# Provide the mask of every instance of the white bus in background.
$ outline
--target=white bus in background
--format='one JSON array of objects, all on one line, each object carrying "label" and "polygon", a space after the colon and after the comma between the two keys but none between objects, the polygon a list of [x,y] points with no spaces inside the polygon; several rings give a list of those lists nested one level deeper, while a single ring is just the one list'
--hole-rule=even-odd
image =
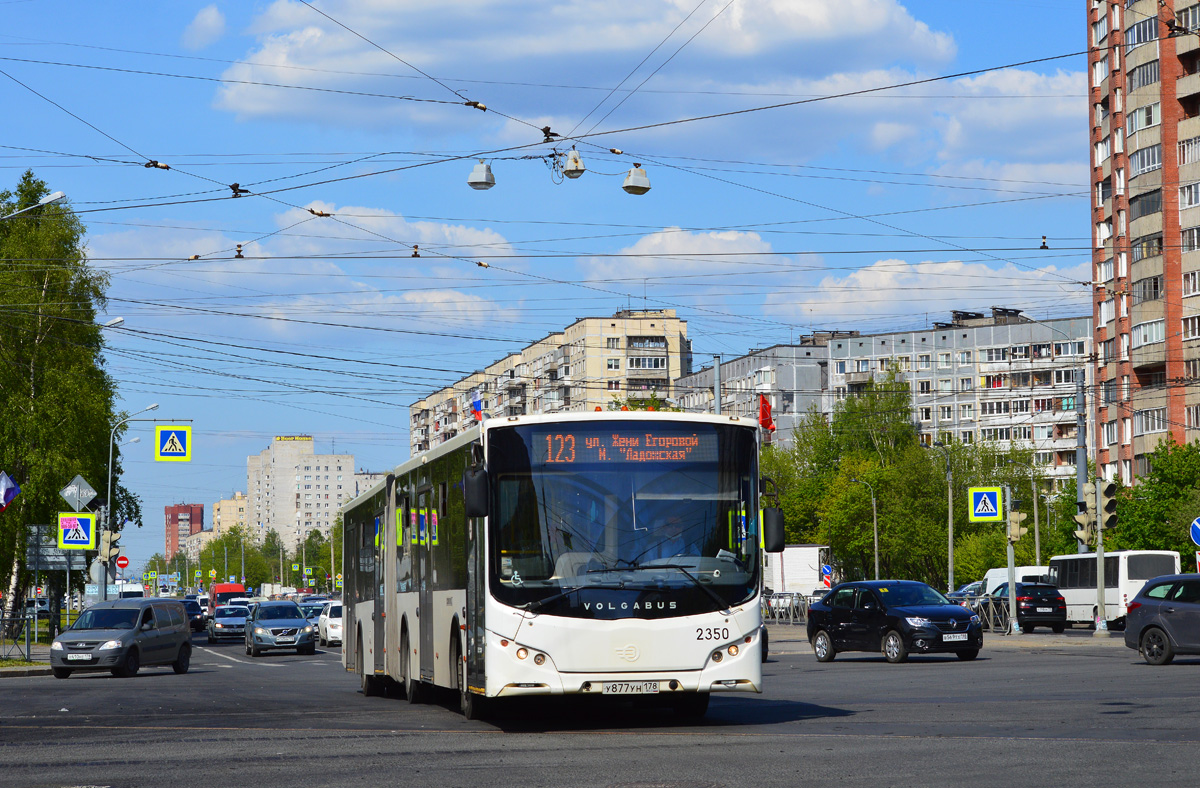
[{"label": "white bus in background", "polygon": [[783,550],[783,522],[779,509],[766,509],[760,524],[759,434],[755,419],[665,412],[610,411],[493,418],[409,460],[344,507],[344,666],[358,674],[364,694],[379,695],[387,684],[402,686],[410,702],[422,702],[436,685],[457,692],[464,715],[477,718],[487,705],[518,696],[583,695],[650,695],[684,715],[703,715],[712,692],[762,692],[761,549]]},{"label": "white bus in background", "polygon": [[[1180,557],[1176,551],[1125,550],[1121,551],[1105,551],[1105,620],[1123,625],[1129,601],[1139,592],[1148,580],[1161,575],[1178,574],[1180,570]],[[1068,623],[1094,623],[1098,613],[1097,586],[1097,562],[1095,553],[1057,555],[1050,559],[1049,570],[1050,582],[1057,586],[1066,602]]]}]

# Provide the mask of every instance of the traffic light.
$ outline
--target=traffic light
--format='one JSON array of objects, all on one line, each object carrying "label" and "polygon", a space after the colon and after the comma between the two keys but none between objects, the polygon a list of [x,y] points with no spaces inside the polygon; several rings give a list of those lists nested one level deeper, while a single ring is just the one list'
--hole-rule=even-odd
[{"label": "traffic light", "polygon": [[1115,497],[1117,492],[1117,484],[1113,481],[1104,481],[1099,484],[1099,502],[1097,514],[1099,529],[1104,530],[1115,528],[1117,524],[1117,502]]},{"label": "traffic light", "polygon": [[1010,542],[1014,543],[1018,541],[1023,535],[1027,533],[1028,529],[1020,524],[1027,518],[1028,514],[1023,512],[1010,511],[1008,517],[1008,538]]},{"label": "traffic light", "polygon": [[1085,509],[1074,516],[1074,520],[1080,527],[1074,531],[1075,538],[1080,542],[1086,545],[1092,545],[1095,540],[1096,513],[1095,508],[1095,495],[1096,487],[1094,483],[1089,482],[1084,485],[1084,495],[1083,499]]},{"label": "traffic light", "polygon": [[109,563],[117,557],[120,553],[119,541],[121,533],[105,529],[101,532],[100,539],[99,557],[101,562],[105,564]]}]

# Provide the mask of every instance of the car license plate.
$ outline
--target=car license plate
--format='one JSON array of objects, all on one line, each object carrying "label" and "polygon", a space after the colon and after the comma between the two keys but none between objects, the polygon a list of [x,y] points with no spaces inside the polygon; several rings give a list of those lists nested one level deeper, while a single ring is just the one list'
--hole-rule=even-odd
[{"label": "car license plate", "polygon": [[93,658],[91,654],[68,654],[66,658],[70,661],[89,661]]},{"label": "car license plate", "polygon": [[645,682],[607,682],[603,684],[603,694],[655,694],[659,692],[659,681],[647,681]]},{"label": "car license plate", "polygon": [[1037,613],[1049,613],[1053,612],[1053,608],[1047,607],[1041,607],[1037,608]]},{"label": "car license plate", "polygon": [[954,633],[952,634],[944,634],[943,637],[944,642],[965,641],[969,638],[967,633]]},{"label": "car license plate", "polygon": [[291,643],[295,642],[295,637],[280,637],[276,639],[276,643],[279,644]]}]

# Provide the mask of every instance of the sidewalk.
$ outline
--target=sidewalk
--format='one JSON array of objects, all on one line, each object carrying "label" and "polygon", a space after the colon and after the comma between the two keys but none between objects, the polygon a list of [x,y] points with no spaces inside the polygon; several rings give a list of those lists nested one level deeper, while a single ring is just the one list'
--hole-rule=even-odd
[{"label": "sidewalk", "polygon": [[0,679],[34,676],[43,676],[53,674],[49,665],[50,657],[50,650],[49,645],[31,644],[30,661],[47,663],[44,665],[12,667],[0,667]]}]

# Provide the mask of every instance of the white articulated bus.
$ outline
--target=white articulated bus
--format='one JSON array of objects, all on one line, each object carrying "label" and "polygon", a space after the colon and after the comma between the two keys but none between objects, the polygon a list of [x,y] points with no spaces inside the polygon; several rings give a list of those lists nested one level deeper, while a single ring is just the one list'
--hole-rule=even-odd
[{"label": "white articulated bus", "polygon": [[410,702],[420,702],[430,685],[456,689],[466,716],[477,717],[493,699],[529,695],[652,695],[686,714],[703,715],[711,692],[761,692],[761,549],[782,550],[784,525],[778,508],[760,515],[757,423],[734,416],[618,411],[494,418],[405,463],[344,507],[344,665],[358,674],[365,694],[379,694],[387,683],[401,684]]},{"label": "white articulated bus", "polygon": [[[1148,580],[1161,575],[1178,574],[1180,570],[1180,558],[1178,552],[1150,550],[1105,551],[1105,621],[1123,624],[1129,602],[1142,588]],[[1068,623],[1094,623],[1098,615],[1097,582],[1097,562],[1095,553],[1056,555],[1049,562],[1049,581],[1058,587],[1066,603]]]}]

